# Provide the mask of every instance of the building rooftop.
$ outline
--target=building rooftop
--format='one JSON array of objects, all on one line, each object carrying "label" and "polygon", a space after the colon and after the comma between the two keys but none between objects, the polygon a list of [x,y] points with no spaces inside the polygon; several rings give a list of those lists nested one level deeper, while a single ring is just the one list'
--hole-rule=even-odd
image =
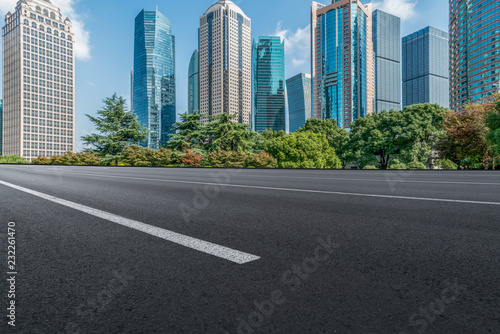
[{"label": "building rooftop", "polygon": [[209,8],[205,13],[205,15],[209,14],[209,13],[217,11],[222,7],[233,10],[233,11],[238,13],[244,16],[246,16],[242,9],[230,0],[221,0],[216,3]]}]

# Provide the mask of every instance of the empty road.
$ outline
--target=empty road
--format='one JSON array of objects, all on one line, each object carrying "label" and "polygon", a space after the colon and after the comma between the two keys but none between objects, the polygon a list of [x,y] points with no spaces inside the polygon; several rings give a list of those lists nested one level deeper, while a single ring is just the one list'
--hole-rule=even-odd
[{"label": "empty road", "polygon": [[[0,213],[1,333],[299,333],[500,333],[500,173],[480,171],[346,171],[182,169],[35,166],[0,165]],[[9,241],[15,244],[15,254],[8,252]]]}]

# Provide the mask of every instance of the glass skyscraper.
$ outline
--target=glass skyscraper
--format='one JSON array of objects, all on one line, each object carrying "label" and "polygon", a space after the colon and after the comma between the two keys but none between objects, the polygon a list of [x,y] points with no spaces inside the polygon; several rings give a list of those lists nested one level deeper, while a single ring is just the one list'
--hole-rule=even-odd
[{"label": "glass skyscraper", "polygon": [[188,113],[192,113],[195,111],[200,111],[199,98],[199,54],[198,50],[195,50],[192,56],[189,64],[188,75]]},{"label": "glass skyscraper", "polygon": [[294,132],[303,127],[308,119],[312,118],[312,82],[310,74],[301,73],[286,80],[287,95],[289,114],[289,132]]},{"label": "glass skyscraper", "polygon": [[258,42],[254,42],[253,49],[253,91],[254,89],[253,126],[254,130],[260,133],[268,129],[275,131],[285,130],[285,62],[284,53],[285,55],[284,43],[279,36],[260,36]]},{"label": "glass skyscraper", "polygon": [[211,116],[226,114],[236,116],[235,121],[249,125],[252,106],[252,84],[251,80],[252,72],[252,52],[251,21],[239,7],[230,0],[221,0],[212,5],[200,18],[199,34],[200,80],[200,110],[202,123],[206,124]]},{"label": "glass skyscraper", "polygon": [[172,34],[170,20],[158,11],[143,11],[136,17],[135,24],[134,63],[133,80],[133,110],[138,116],[139,120],[150,132],[147,141],[144,145],[153,149],[158,149],[168,142],[172,127],[176,120],[175,62],[175,38]]},{"label": "glass skyscraper", "polygon": [[373,11],[373,42],[375,58],[375,112],[379,113],[384,110],[401,110],[401,35],[400,30],[401,22],[400,18],[379,10]]},{"label": "glass skyscraper", "polygon": [[403,38],[402,51],[402,56],[403,70],[402,74],[403,84],[403,107],[415,104],[424,103],[430,103],[437,104],[445,108],[449,108],[449,82],[448,57],[449,53],[448,44],[448,33],[431,27],[427,27]]},{"label": "glass skyscraper", "polygon": [[500,0],[449,0],[450,16],[449,26],[450,36],[450,103],[453,110],[457,111],[469,101],[473,103],[499,90],[500,84]]},{"label": "glass skyscraper", "polygon": [[313,1],[311,8],[311,32],[313,95],[313,114],[315,118],[322,119],[334,118],[340,128],[349,128],[352,122],[357,119],[373,112],[374,96],[374,75],[372,29],[372,4],[363,5],[359,0],[351,1],[335,1],[327,6]]}]

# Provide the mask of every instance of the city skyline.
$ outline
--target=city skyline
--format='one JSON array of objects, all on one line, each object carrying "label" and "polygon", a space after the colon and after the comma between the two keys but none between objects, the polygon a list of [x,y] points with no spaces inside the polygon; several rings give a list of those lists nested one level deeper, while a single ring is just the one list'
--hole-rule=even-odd
[{"label": "city skyline", "polygon": [[[138,4],[127,4],[118,8],[107,3],[90,0],[77,3],[71,7],[63,6],[72,13],[78,13],[78,17],[86,31],[90,32],[90,57],[77,57],[77,119],[78,127],[76,137],[78,142],[80,136],[92,132],[92,126],[83,114],[88,113],[92,115],[102,106],[102,99],[116,92],[130,100],[130,78],[127,70],[123,71],[123,67],[131,69],[133,59],[124,55],[133,53],[133,27],[130,23],[141,9],[154,10],[157,4],[149,0]],[[290,77],[301,72],[310,73],[308,51],[301,50],[300,41],[308,38],[308,27],[310,19],[310,1],[287,1],[286,4],[295,8],[279,18],[271,12],[286,3],[277,1],[266,5],[271,9],[268,13],[258,10],[264,2],[256,1],[251,3],[238,3],[253,21],[253,36],[275,34],[285,36],[288,42],[286,48],[286,77]],[[202,14],[214,1],[193,1],[193,11],[185,12],[179,4],[172,3],[158,7],[172,19],[172,30],[182,43],[178,43],[176,60],[178,113],[187,111],[187,76],[180,73],[187,73],[189,59],[193,51],[197,46],[197,22]],[[447,4],[437,5],[430,1],[418,1],[415,7],[401,7],[403,20],[402,29],[403,34],[424,26],[431,21],[435,22],[442,18],[442,26],[447,27]],[[0,7],[5,13],[13,8],[0,3]],[[119,40],[109,39],[113,35],[120,35]],[[431,3],[433,11],[428,11]],[[95,80],[98,75],[103,80]],[[108,20],[111,14],[114,20]],[[76,150],[82,149],[80,144]]]}]

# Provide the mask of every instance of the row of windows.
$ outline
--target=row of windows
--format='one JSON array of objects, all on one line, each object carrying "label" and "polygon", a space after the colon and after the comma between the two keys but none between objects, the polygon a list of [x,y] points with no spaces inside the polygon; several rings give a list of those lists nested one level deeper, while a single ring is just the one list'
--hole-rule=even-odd
[{"label": "row of windows", "polygon": [[24,141],[23,144],[23,148],[28,149],[28,148],[35,149],[52,149],[50,143],[54,143],[73,144],[73,138],[68,137],[64,137],[48,136],[40,135],[40,141],[46,142],[44,143],[32,142]]},{"label": "row of windows", "polygon": [[60,135],[63,136],[67,136],[72,137],[73,135],[73,130],[55,129],[35,126],[25,125],[23,126],[23,130],[25,133],[29,133],[38,134],[36,133],[45,134],[54,134],[55,132],[60,130]]},{"label": "row of windows", "polygon": [[53,147],[49,148],[46,149],[57,150],[61,150],[65,152],[42,151],[33,150],[33,151],[28,150],[24,150],[23,153],[24,153],[23,157],[28,158],[35,158],[39,156],[44,156],[48,157],[55,156],[62,156],[64,155],[66,151],[72,151],[72,145],[61,145],[57,144]]},{"label": "row of windows", "polygon": [[50,105],[60,106],[67,107],[73,107],[73,102],[72,100],[68,101],[59,99],[60,98],[55,98],[52,100],[52,98],[48,98],[47,100],[49,101],[53,101],[53,102],[54,103],[48,102],[46,102],[50,104],[49,105],[43,104],[45,103],[32,102],[25,100],[23,102],[23,106],[24,108],[28,108],[44,110],[50,110]]},{"label": "row of windows", "polygon": [[[59,31],[51,28],[50,27],[46,27],[42,24],[38,25],[37,24],[36,22],[31,22],[31,27],[35,29],[39,29],[40,31],[44,31],[48,34],[54,34],[54,36],[59,36],[62,38],[72,41],[72,36],[63,32],[59,33]],[[52,22],[54,27],[64,30],[65,26],[61,24],[57,24],[57,22]],[[29,20],[25,19],[23,23],[27,27],[23,27],[26,28],[30,26]]]}]

